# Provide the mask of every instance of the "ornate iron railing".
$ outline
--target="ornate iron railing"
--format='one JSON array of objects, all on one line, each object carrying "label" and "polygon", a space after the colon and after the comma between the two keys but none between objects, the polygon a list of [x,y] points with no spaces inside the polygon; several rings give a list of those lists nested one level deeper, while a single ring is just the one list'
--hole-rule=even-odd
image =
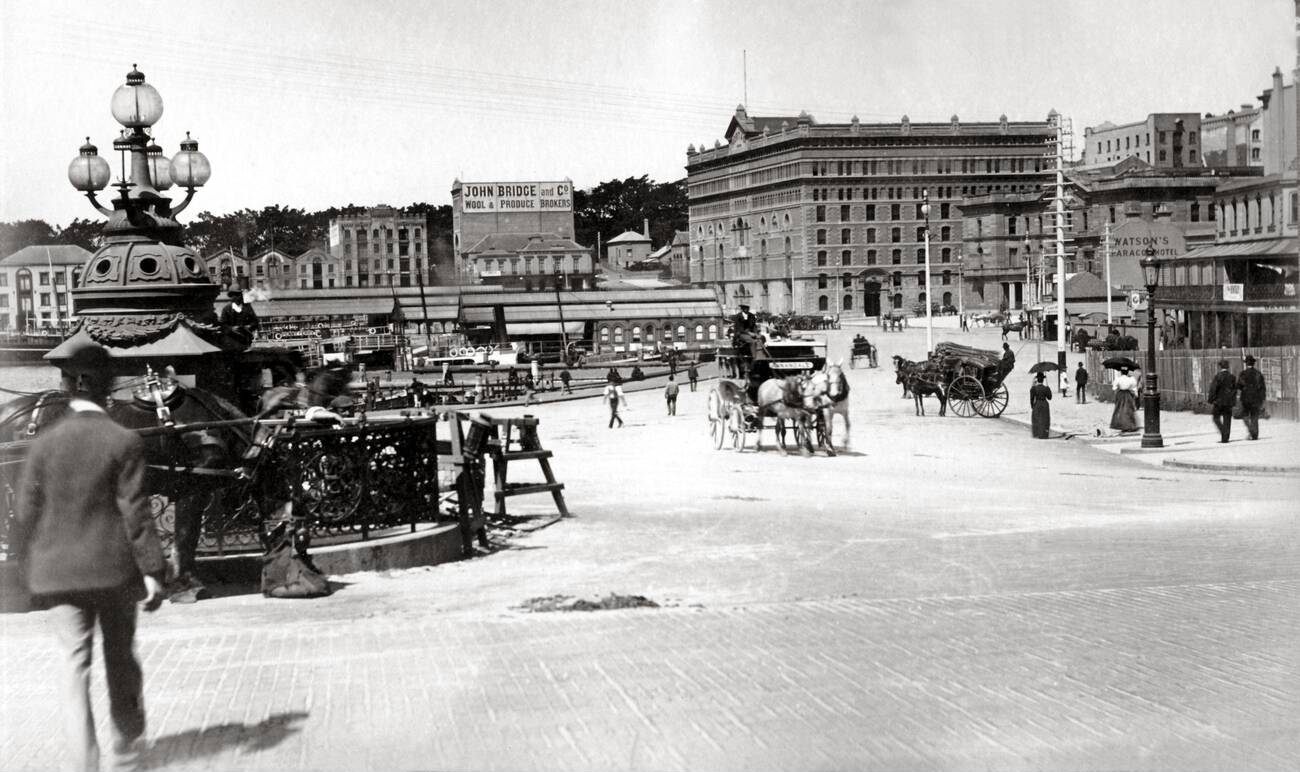
[{"label": "ornate iron railing", "polygon": [[[366,539],[404,527],[414,531],[418,524],[456,519],[439,511],[436,434],[437,417],[366,421],[333,426],[301,421],[286,424],[249,470],[249,477],[203,494],[204,513],[198,552],[207,554],[261,550],[267,519],[282,516],[284,503],[291,502],[293,517],[301,519],[313,539],[321,543]],[[29,443],[0,444],[0,560],[12,559],[10,535],[16,504],[18,481]],[[151,500],[153,516],[165,547],[174,541],[176,504],[157,494]]]}]

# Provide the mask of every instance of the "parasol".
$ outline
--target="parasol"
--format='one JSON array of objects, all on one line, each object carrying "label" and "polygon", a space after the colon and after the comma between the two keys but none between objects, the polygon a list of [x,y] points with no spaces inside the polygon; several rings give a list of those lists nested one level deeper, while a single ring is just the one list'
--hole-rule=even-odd
[{"label": "parasol", "polygon": [[1035,364],[1029,368],[1029,373],[1033,374],[1057,371],[1060,369],[1058,363],[1047,361],[1043,361]]},{"label": "parasol", "polygon": [[1142,369],[1140,365],[1132,359],[1128,357],[1121,356],[1106,359],[1103,363],[1103,367],[1111,369],[1121,369],[1138,370]]}]

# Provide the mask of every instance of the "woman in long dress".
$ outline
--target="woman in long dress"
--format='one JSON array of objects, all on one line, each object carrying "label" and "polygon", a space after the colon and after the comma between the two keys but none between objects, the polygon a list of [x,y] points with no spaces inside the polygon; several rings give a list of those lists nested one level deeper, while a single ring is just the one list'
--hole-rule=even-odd
[{"label": "woman in long dress", "polygon": [[1121,368],[1113,383],[1115,402],[1115,406],[1112,416],[1110,427],[1121,432],[1128,432],[1137,431],[1138,427],[1136,420],[1136,392],[1137,382],[1135,378],[1129,374],[1128,368]]},{"label": "woman in long dress", "polygon": [[1036,377],[1037,383],[1031,387],[1030,396],[1032,415],[1032,437],[1039,439],[1045,439],[1049,438],[1050,414],[1050,401],[1052,397],[1052,390],[1044,384],[1046,374],[1038,373]]}]

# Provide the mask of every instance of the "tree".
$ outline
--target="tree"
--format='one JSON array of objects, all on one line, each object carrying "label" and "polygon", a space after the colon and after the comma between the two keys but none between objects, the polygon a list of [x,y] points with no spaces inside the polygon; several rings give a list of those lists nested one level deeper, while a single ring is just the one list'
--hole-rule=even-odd
[{"label": "tree", "polygon": [[50,244],[59,243],[56,232],[46,221],[33,219],[7,223],[0,223],[0,258],[6,257],[28,246],[42,244]]},{"label": "tree", "polygon": [[595,247],[598,232],[603,242],[626,231],[642,232],[645,219],[650,221],[650,238],[657,247],[672,241],[675,231],[687,229],[688,215],[685,182],[655,183],[647,175],[603,182],[591,189],[575,191],[574,201],[576,240],[581,244]]},{"label": "tree", "polygon": [[97,250],[101,242],[102,222],[88,219],[76,218],[66,226],[58,230],[57,237],[60,243],[79,246],[91,252]]}]

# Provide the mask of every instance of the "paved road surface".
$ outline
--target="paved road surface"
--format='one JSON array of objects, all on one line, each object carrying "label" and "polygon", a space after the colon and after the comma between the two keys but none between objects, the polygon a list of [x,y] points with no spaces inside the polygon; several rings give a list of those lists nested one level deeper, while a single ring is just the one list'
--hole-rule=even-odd
[{"label": "paved road surface", "polygon": [[[141,634],[154,745],[146,764],[166,769],[1285,769],[1300,751],[1300,612],[1295,480],[1169,472],[1073,443],[1032,441],[1024,428],[1000,421],[913,416],[886,369],[853,371],[853,451],[833,459],[711,450],[703,414],[706,388],[682,395],[677,418],[666,418],[658,393],[634,393],[627,428],[609,430],[598,402],[578,401],[535,407],[575,518],[507,539],[506,548],[472,561],[420,570],[348,576],[330,599],[295,602],[239,596],[168,608],[145,620]],[[0,617],[6,698],[0,711],[0,769],[41,769],[59,763],[57,667],[42,614]],[[527,613],[520,604],[550,594],[594,599],[612,592],[647,596],[662,607],[579,613]],[[873,335],[883,355],[921,353],[923,331]],[[994,348],[997,331],[969,338]],[[540,516],[548,497],[526,505]]]}]

